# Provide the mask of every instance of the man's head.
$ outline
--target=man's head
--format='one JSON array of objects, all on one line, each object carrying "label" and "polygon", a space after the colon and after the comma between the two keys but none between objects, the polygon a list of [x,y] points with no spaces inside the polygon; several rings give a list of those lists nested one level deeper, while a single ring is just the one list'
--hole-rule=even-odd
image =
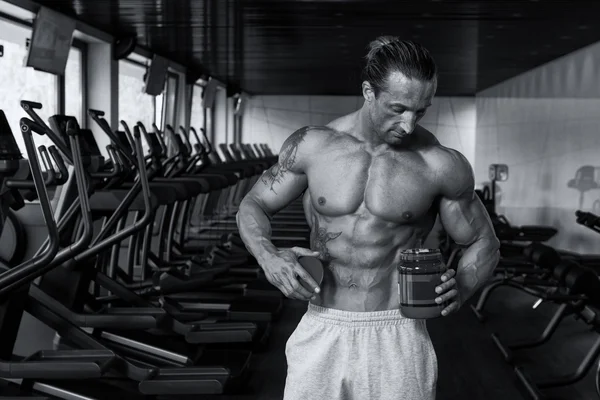
[{"label": "man's head", "polygon": [[391,144],[399,144],[405,136],[411,134],[429,106],[437,88],[437,67],[430,53],[422,46],[410,41],[401,40],[396,37],[382,36],[370,43],[369,51],[366,57],[366,65],[363,72],[364,80],[362,87],[366,110],[376,134],[385,142]]}]

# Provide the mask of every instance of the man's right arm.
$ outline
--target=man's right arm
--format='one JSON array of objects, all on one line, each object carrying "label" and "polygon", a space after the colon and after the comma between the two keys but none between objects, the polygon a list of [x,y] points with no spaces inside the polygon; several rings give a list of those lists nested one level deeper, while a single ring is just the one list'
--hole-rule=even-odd
[{"label": "man's right arm", "polygon": [[304,172],[312,148],[310,128],[306,127],[300,129],[287,138],[280,151],[278,162],[265,172],[241,202],[236,218],[240,235],[248,250],[260,264],[266,263],[277,250],[271,241],[271,220],[274,215],[299,197],[308,188],[308,181]]}]

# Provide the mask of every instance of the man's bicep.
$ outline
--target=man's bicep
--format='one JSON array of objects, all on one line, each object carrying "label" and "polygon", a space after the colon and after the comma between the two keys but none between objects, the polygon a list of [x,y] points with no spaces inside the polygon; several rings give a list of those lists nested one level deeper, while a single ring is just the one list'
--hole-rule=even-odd
[{"label": "man's bicep", "polygon": [[258,202],[267,213],[273,215],[282,210],[299,197],[306,189],[308,185],[307,177],[302,173],[295,173],[288,170],[282,172],[278,163],[265,172],[248,194],[248,197]]},{"label": "man's bicep", "polygon": [[481,237],[487,236],[490,234],[494,235],[492,225],[486,210],[477,195],[464,193],[461,197],[453,199],[443,197],[440,202],[440,208],[439,210],[440,220],[445,230],[455,242],[461,245],[469,245]]},{"label": "man's bicep", "polygon": [[307,137],[310,129],[307,126],[296,131],[286,139],[281,148],[278,158],[278,162],[265,172],[249,193],[249,196],[260,204],[266,212],[272,215],[276,213],[284,208],[299,197],[309,184],[305,172],[308,155],[312,141]]}]

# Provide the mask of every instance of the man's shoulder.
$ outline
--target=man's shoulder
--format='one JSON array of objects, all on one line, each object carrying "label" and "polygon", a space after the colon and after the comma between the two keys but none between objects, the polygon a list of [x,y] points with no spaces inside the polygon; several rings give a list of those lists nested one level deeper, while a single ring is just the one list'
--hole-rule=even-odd
[{"label": "man's shoulder", "polygon": [[452,197],[460,195],[461,192],[468,191],[474,184],[474,176],[472,167],[469,161],[461,152],[456,149],[444,146],[437,139],[434,134],[424,128],[419,126],[418,136],[419,146],[419,151],[425,160],[432,172],[443,193]]},{"label": "man's shoulder", "polygon": [[[281,148],[279,155],[280,161],[285,160],[290,169],[299,172],[304,170],[312,161],[317,153],[323,149],[326,144],[331,141],[331,137],[335,132],[330,128],[322,126],[305,126],[298,129],[285,140]],[[290,167],[294,164],[294,168]]]},{"label": "man's shoulder", "polygon": [[463,172],[472,168],[467,158],[459,151],[455,149],[447,147],[438,143],[431,146],[429,152],[431,153],[431,157],[437,167],[447,170],[457,169],[457,172]]},{"label": "man's shoulder", "polygon": [[314,154],[322,150],[327,146],[347,136],[329,126],[322,126],[308,125],[310,126],[305,126],[297,130],[285,140],[288,143],[297,144],[300,150]]},{"label": "man's shoulder", "polygon": [[330,136],[336,132],[333,129],[326,126],[307,125],[302,127],[298,129],[288,137],[288,140],[301,141],[318,141],[326,139]]},{"label": "man's shoulder", "polygon": [[466,157],[458,150],[438,144],[431,147],[429,160],[431,167],[436,175],[436,180],[445,194],[451,197],[459,196],[466,191],[471,191],[474,187],[474,176],[472,166]]},{"label": "man's shoulder", "polygon": [[417,134],[416,145],[417,148],[431,164],[437,168],[441,168],[446,170],[456,168],[461,171],[467,169],[468,171],[471,167],[469,162],[465,156],[459,151],[441,144],[433,133],[419,125]]}]

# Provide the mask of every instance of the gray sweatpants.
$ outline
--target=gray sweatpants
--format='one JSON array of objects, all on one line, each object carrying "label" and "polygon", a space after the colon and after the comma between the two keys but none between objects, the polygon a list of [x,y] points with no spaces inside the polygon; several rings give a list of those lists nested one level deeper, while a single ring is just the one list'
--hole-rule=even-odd
[{"label": "gray sweatpants", "polygon": [[284,396],[284,400],[434,400],[436,393],[437,371],[437,358],[424,321],[401,317],[399,310],[371,312],[350,312],[316,306],[309,303],[308,310],[287,342],[286,353],[288,368]]}]

